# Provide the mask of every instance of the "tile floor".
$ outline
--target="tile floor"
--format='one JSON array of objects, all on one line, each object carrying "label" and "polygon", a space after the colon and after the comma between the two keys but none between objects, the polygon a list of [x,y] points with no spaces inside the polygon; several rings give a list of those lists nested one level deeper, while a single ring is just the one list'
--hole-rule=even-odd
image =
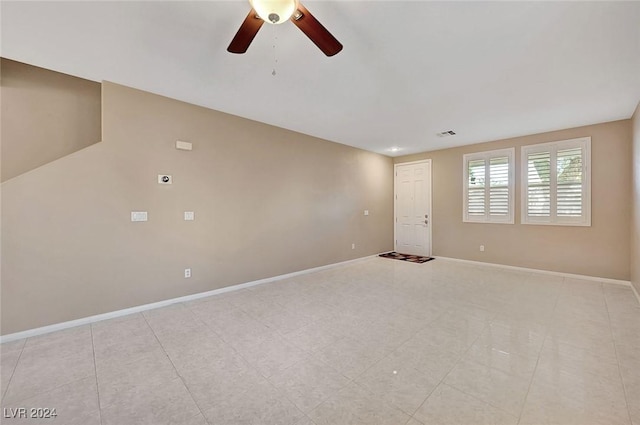
[{"label": "tile floor", "polygon": [[[56,420],[32,420],[37,424],[53,423],[86,425],[171,424],[189,425],[250,424],[271,425],[481,424],[640,425],[640,307],[629,287],[438,260],[419,264],[377,258],[230,293],[1,345],[2,408],[57,408]],[[2,424],[30,423],[23,419],[3,419]]]}]

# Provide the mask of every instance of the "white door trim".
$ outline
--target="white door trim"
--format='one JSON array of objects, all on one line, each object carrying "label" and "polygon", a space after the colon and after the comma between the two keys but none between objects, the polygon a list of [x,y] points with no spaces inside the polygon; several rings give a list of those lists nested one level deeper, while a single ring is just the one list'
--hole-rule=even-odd
[{"label": "white door trim", "polygon": [[428,256],[432,256],[433,249],[432,240],[433,218],[432,209],[433,211],[432,196],[433,185],[432,180],[432,159],[428,159],[424,160],[414,161],[394,164],[394,204],[393,227],[394,231],[393,235],[394,239],[394,251],[397,251],[397,211],[396,213],[397,205],[397,167],[399,166],[419,164],[429,164],[429,197],[428,202],[430,210],[429,211],[429,221],[430,225],[429,230],[429,251]]}]

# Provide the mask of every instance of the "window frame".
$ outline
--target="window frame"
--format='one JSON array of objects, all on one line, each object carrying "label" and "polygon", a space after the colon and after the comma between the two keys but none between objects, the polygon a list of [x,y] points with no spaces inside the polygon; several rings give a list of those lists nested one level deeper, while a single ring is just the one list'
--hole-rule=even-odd
[{"label": "window frame", "polygon": [[[573,226],[590,227],[591,223],[592,198],[591,193],[591,136],[579,138],[522,146],[520,163],[521,171],[521,224],[530,225]],[[557,215],[557,195],[558,191],[557,176],[557,151],[582,148],[582,210],[583,214],[579,217],[563,217]],[[528,154],[550,152],[550,168],[553,172],[550,182],[550,210],[549,217],[532,217],[528,215]]]},{"label": "window frame", "polygon": [[[464,154],[463,157],[463,213],[462,222],[467,223],[504,224],[515,224],[515,193],[516,189],[515,184],[515,147],[502,149]],[[505,216],[492,216],[490,213],[490,190],[491,190],[489,169],[491,159],[501,158],[507,156],[508,172],[508,205],[509,213]],[[468,199],[469,189],[469,162],[476,160],[485,160],[485,176],[489,176],[489,184],[485,184],[485,214],[481,217],[470,216]]]}]

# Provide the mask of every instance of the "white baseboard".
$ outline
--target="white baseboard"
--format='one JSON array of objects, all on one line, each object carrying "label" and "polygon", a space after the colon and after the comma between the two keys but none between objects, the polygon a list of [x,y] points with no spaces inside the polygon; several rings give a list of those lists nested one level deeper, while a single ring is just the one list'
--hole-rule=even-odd
[{"label": "white baseboard", "polygon": [[244,283],[221,288],[209,291],[189,295],[138,306],[64,322],[59,323],[0,336],[0,344],[3,343],[36,336],[88,324],[154,309],[180,303],[238,290],[266,283],[285,279],[318,271],[334,268],[356,262],[362,261],[371,258],[375,257],[379,254],[377,254],[354,259],[290,273]]},{"label": "white baseboard", "polygon": [[[124,309],[42,327],[0,336],[0,344],[17,340],[36,336],[83,325],[163,307],[182,302],[194,300],[250,287],[319,271],[334,268],[376,257],[380,254],[376,254],[346,261],[313,268],[230,286],[208,291]],[[434,256],[434,258],[451,261],[514,270],[588,280],[630,286],[640,304],[640,296],[633,285],[629,281],[573,274],[514,266],[445,257]]]},{"label": "white baseboard", "polygon": [[558,276],[593,281],[629,286],[633,287],[630,281],[599,277],[567,273],[522,267],[476,261],[461,259],[437,256],[433,258],[478,265],[487,266],[505,269],[522,271],[541,274]]}]

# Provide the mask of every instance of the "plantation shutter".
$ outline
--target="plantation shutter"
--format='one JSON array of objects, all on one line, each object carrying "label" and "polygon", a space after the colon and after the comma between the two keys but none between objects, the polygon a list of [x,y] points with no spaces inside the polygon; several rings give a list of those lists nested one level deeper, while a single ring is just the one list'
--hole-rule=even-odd
[{"label": "plantation shutter", "polygon": [[527,214],[531,217],[550,217],[551,211],[551,176],[550,169],[551,157],[550,152],[540,152],[527,155],[527,179],[528,183],[527,192]]},{"label": "plantation shutter", "polygon": [[590,198],[590,138],[585,138],[527,146],[522,146],[523,174],[523,195],[522,224],[544,224],[590,226],[591,221]]},{"label": "plantation shutter", "polygon": [[573,217],[578,217],[582,216],[583,193],[582,174],[582,149],[580,147],[572,149],[559,150],[557,154],[557,186],[556,209],[558,216]]},{"label": "plantation shutter", "polygon": [[470,160],[468,163],[468,195],[467,199],[468,205],[468,216],[484,217],[486,213],[485,208],[485,169],[486,167],[484,158],[479,160]]},{"label": "plantation shutter", "polygon": [[465,178],[464,179],[465,184],[463,202],[464,202],[463,221],[468,222],[480,222],[513,223],[513,202],[514,180],[513,168],[515,149],[511,148],[494,151],[463,155]]},{"label": "plantation shutter", "polygon": [[492,216],[500,216],[504,217],[509,215],[509,159],[507,156],[490,159],[489,176],[490,181],[489,200],[490,209],[489,214]]}]

